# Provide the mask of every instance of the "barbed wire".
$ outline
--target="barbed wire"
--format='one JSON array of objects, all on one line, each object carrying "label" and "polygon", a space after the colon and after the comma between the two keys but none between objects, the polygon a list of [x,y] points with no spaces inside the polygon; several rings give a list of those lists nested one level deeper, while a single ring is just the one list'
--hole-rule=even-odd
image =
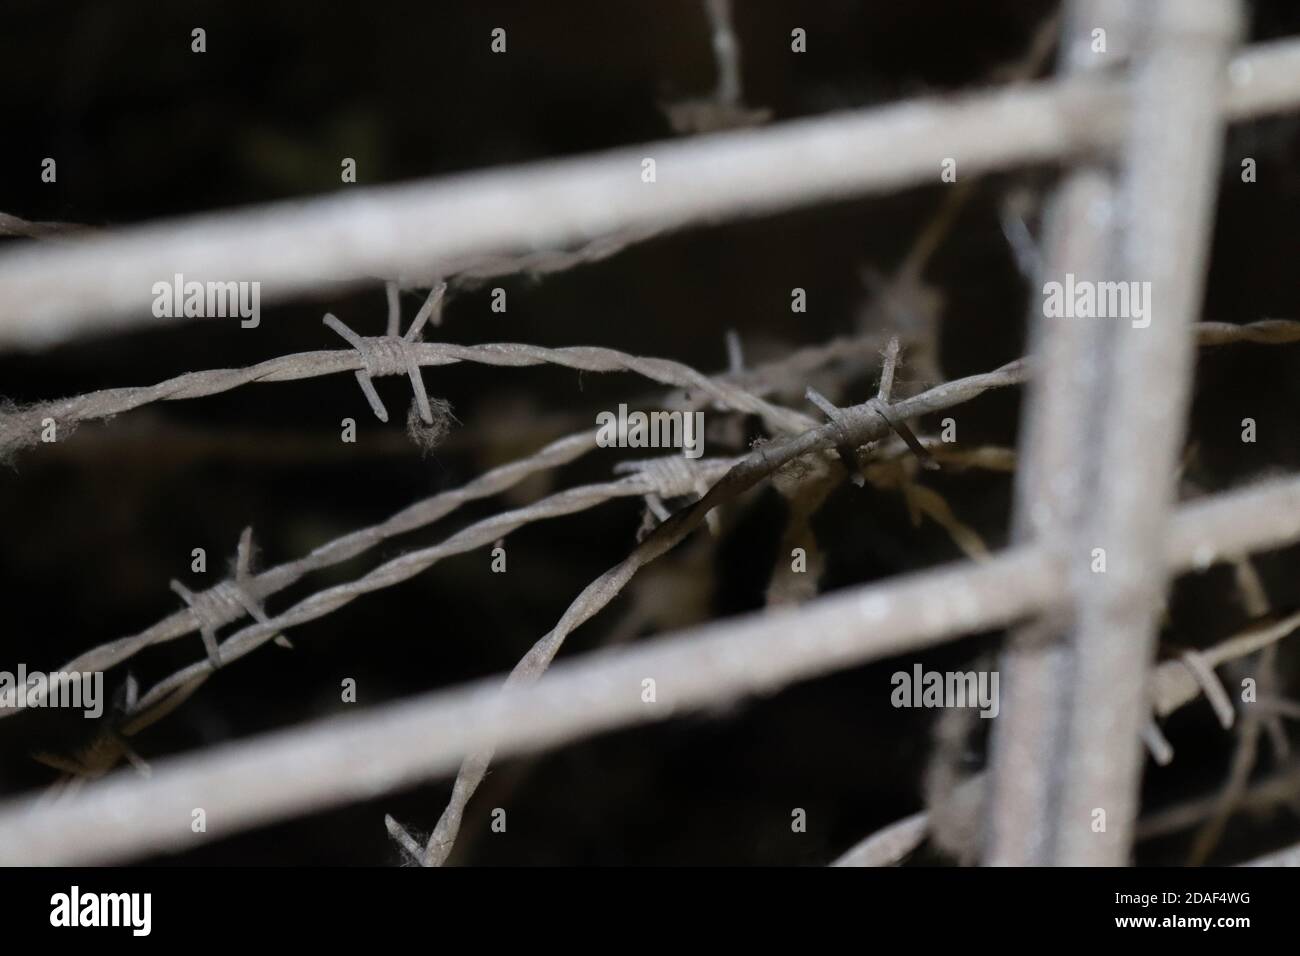
[{"label": "barbed wire", "polygon": [[[739,460],[649,462],[620,480],[573,488],[470,525],[439,544],[400,555],[352,582],[321,590],[273,618],[262,611],[261,583],[286,582],[369,549],[408,522],[427,523],[494,487],[576,458],[591,447],[591,433],[570,436],[455,491],[415,504],[382,524],[345,536],[262,576],[250,575],[247,531],[235,580],[186,597],[190,608],[171,617],[203,632],[208,657],[157,683],[132,710],[128,733],[177,705],[216,670],[297,625],[321,617],[363,595],[406,581],[443,557],[484,545],[526,524],[633,495],[704,494],[660,525],[622,561],[586,587],[508,676],[504,693],[488,683],[174,762],[152,781],[116,781],[60,806],[24,813],[24,804],[0,810],[0,842],[17,861],[99,860],[177,842],[152,816],[183,806],[196,791],[238,826],[408,783],[463,760],[447,807],[424,848],[390,824],[390,831],[425,864],[442,864],[454,843],[464,810],[496,751],[521,752],[602,727],[653,719],[982,627],[998,626],[1078,600],[1089,617],[1087,662],[1096,671],[1073,708],[1099,720],[1105,704],[1151,676],[1157,714],[1205,694],[1223,716],[1227,696],[1213,673],[1214,662],[1270,646],[1300,619],[1292,619],[1146,672],[1140,643],[1166,573],[1297,535],[1295,479],[1180,509],[1164,528],[1169,502],[1158,497],[1144,514],[1129,493],[1159,485],[1175,415],[1150,416],[1107,447],[1157,446],[1150,458],[1117,453],[1099,523],[1144,559],[1138,597],[1109,581],[1085,590],[1061,567],[1059,544],[1021,543],[980,565],[929,572],[819,600],[795,616],[722,623],[629,652],[576,663],[534,688],[571,632],[606,606],[639,570],[683,540],[718,507],[804,455],[840,453],[903,431],[900,422],[1027,379],[1026,359],[889,405],[887,393],[844,409],[822,400],[828,424],[677,363],[593,347],[550,349],[520,344],[464,346],[414,341],[419,325],[406,337],[345,335],[354,349],[289,355],[248,368],[192,372],[151,387],[112,389],[0,413],[0,455],[36,442],[44,418],[76,425],[159,401],[200,397],[251,384],[355,371],[377,416],[387,418],[368,377],[409,373],[422,417],[432,418],[419,368],[465,361],[507,367],[550,364],[587,371],[630,371],[762,418],[775,437]],[[564,208],[582,172],[597,181],[573,215],[528,217],[527,241],[571,239],[618,225],[651,234],[693,218],[792,204],[915,181],[941,129],[952,126],[969,174],[1021,159],[1053,159],[1122,143],[1131,105],[1150,111],[1169,98],[1195,117],[1220,111],[1227,120],[1295,104],[1300,43],[1251,49],[1232,60],[1219,103],[1212,102],[1222,63],[1209,68],[1190,53],[1128,84],[1048,84],[966,101],[959,110],[924,102],[835,124],[806,123],[723,146],[736,188],[717,178],[719,149],[708,142],[665,154],[699,176],[654,207],[624,192],[615,175],[633,153],[500,177],[468,177],[458,187],[501,208]],[[88,292],[99,280],[107,322],[130,309],[130,296],[166,244],[190,237],[204,263],[248,263],[265,252],[281,296],[331,278],[357,280],[377,264],[409,269],[422,258],[491,248],[519,235],[517,225],[471,223],[474,202],[459,200],[445,234],[412,244],[409,224],[448,203],[447,185],[418,186],[353,204],[319,203],[294,216],[280,210],[140,232],[109,245],[93,241],[41,258],[6,255],[0,263],[0,336],[22,342],[59,340],[86,323]],[[1127,374],[1107,416],[1122,424],[1147,407],[1139,383],[1176,410],[1190,375],[1177,361],[1189,343],[1167,325],[1147,341],[1129,341],[1119,353]],[[1200,260],[1149,236],[1187,220],[1170,238],[1195,243],[1203,234],[1194,210],[1158,203],[1126,239],[1125,252],[1173,285],[1176,315],[1190,325]],[[1068,747],[1062,758],[1092,787],[1124,802],[1131,772],[1118,757],[1134,735],[1094,733],[1091,745]],[[1138,184],[1161,185],[1181,152],[1195,157],[1178,182],[1207,184],[1203,151],[1178,149],[1153,119],[1128,145]],[[1300,323],[1271,319],[1240,326],[1217,322],[1194,326],[1198,345],[1300,342]],[[656,667],[677,683],[663,713],[643,714],[626,695],[641,674]],[[871,854],[893,856],[920,831],[915,816],[869,842]],[[895,143],[891,155],[855,168],[840,159],[859,152],[865,134]],[[144,643],[112,642],[82,657],[117,662],[162,637],[164,621]],[[560,269],[623,246],[599,241],[547,262]],[[321,239],[296,258],[280,254],[317,226]],[[801,134],[833,162],[818,164],[790,143]],[[222,643],[215,629],[246,614],[255,619]],[[780,629],[794,621],[813,634],[796,647]],[[354,252],[371,231],[386,232],[364,260]],[[1129,807],[1120,806],[1117,844],[1128,845]],[[240,229],[262,222],[266,234],[241,246]],[[29,316],[13,312],[23,289],[32,291]],[[1132,160],[1135,145],[1153,147],[1143,161]],[[1174,83],[1185,68],[1200,82]],[[1153,204],[1160,189],[1135,190]]]},{"label": "barbed wire", "polygon": [[[555,440],[529,456],[493,468],[459,488],[441,492],[406,507],[382,522],[326,542],[302,557],[250,576],[241,587],[254,599],[260,602],[300,581],[306,575],[352,559],[386,541],[434,523],[465,504],[499,494],[535,474],[569,464],[597,447],[597,429],[589,429]],[[108,670],[150,646],[182,637],[205,626],[213,630],[243,617],[246,610],[241,602],[222,600],[219,593],[227,582],[221,582],[197,595],[204,609],[201,614],[192,607],[177,611],[142,632],[99,645],[63,665],[58,672],[69,673]],[[716,381],[738,383],[746,393],[757,395],[780,389],[787,376],[798,378],[815,369],[846,359],[860,360],[876,353],[876,335],[840,339],[794,351],[780,359],[716,376]],[[13,691],[0,696],[0,720],[22,708]],[[689,409],[700,407],[707,402],[698,389],[696,394],[671,403]]]},{"label": "barbed wire", "polygon": [[[263,282],[267,302],[328,284],[369,281],[375,275],[406,277],[429,274],[431,262],[446,276],[462,265],[505,250],[586,242],[617,231],[663,228],[749,216],[929,182],[936,156],[962,156],[964,177],[1026,163],[1049,162],[1116,147],[1124,139],[1131,91],[1126,82],[1046,82],[1016,84],[955,99],[933,97],[676,142],[645,144],[604,154],[476,173],[105,232],[102,237],[0,253],[0,343],[30,347],[56,343],[91,330],[110,331],[159,321],[141,306],[140,290],[177,271]],[[1283,111],[1300,101],[1300,41],[1259,44],[1233,57],[1218,97],[1229,120]],[[657,159],[662,188],[648,189],[638,176],[646,155]],[[181,249],[189,269],[177,269]]]},{"label": "barbed wire", "polygon": [[1220,322],[1201,322],[1196,325],[1198,343],[1203,346],[1213,346],[1245,342],[1264,344],[1287,344],[1300,341],[1300,322],[1294,320],[1266,319],[1240,325]]},{"label": "barbed wire", "polygon": [[[1051,553],[1037,546],[1017,546],[976,562],[921,571],[819,597],[795,609],[744,615],[558,664],[544,680],[502,688],[498,677],[367,709],[364,713],[327,719],[155,763],[149,778],[120,774],[53,804],[29,796],[0,805],[0,854],[9,865],[110,862],[221,837],[309,809],[320,809],[410,786],[453,769],[459,760],[486,747],[511,755],[533,752],[606,729],[664,720],[850,667],[992,628],[1059,607],[1068,592],[1068,575]],[[1173,571],[1203,567],[1206,548],[1225,555],[1265,549],[1300,538],[1300,479],[1292,478],[1216,495],[1178,508],[1171,526],[1166,552]],[[207,810],[208,829],[196,835],[186,824],[195,805]],[[650,706],[641,697],[645,677],[657,679],[660,699]]]},{"label": "barbed wire", "polygon": [[[834,861],[832,866],[875,867],[894,865],[917,847],[928,834],[929,814],[923,811],[886,826],[855,845]],[[1150,693],[1154,712],[1163,717],[1199,698],[1223,692],[1216,678],[1206,679],[1183,658],[1163,662],[1154,668],[1150,680]],[[1300,629],[1300,612],[1274,621],[1260,622],[1198,653],[1197,658],[1206,668],[1211,669],[1274,645]],[[1138,824],[1139,839],[1168,832],[1175,820],[1179,826],[1188,826],[1212,814],[1216,801],[1212,798],[1161,812]],[[974,795],[974,799],[960,801],[977,814],[986,799],[990,773],[983,771],[969,778],[963,785]],[[1288,798],[1294,798],[1296,781],[1293,773],[1288,775]]]},{"label": "barbed wire", "polygon": [[[715,487],[696,504],[666,522],[632,552],[629,557],[593,582],[574,600],[557,625],[532,648],[507,677],[506,685],[537,680],[545,671],[569,633],[609,603],[639,569],[670,549],[690,533],[716,504],[747,489],[793,459],[813,449],[803,444],[814,432],[767,444],[732,468]],[[890,417],[883,416],[879,397],[851,408],[837,410],[829,422],[816,430],[816,450],[855,448],[883,436],[894,427],[890,420],[917,417],[904,401],[890,407]],[[438,866],[445,862],[454,845],[467,804],[484,777],[493,755],[489,748],[467,756],[457,774],[451,797],[419,859],[423,866]],[[989,375],[1009,374],[1019,379],[1027,371],[1023,359]],[[388,822],[390,833],[401,828],[394,820]],[[1222,329],[1214,329],[1213,335],[1223,342]],[[850,459],[845,459],[845,467],[851,469]]]},{"label": "barbed wire", "polygon": [[[41,442],[42,423],[47,419],[69,424],[108,418],[155,402],[191,399],[222,393],[252,383],[283,382],[367,369],[367,358],[355,349],[295,353],[241,369],[218,369],[186,373],[151,386],[112,388],[0,412],[0,458]],[[446,343],[410,342],[411,359],[424,368],[465,362],[502,367],[525,367],[549,364],[583,371],[602,372],[630,371],[661,384],[702,391],[727,408],[760,415],[771,429],[788,433],[806,430],[814,420],[799,412],[771,404],[737,384],[707,376],[685,364],[667,359],[634,356],[617,350],[591,346],[577,346],[554,349],[519,343],[502,343],[465,346]],[[1300,341],[1300,321],[1271,319],[1243,325],[1200,323],[1196,328],[1198,342],[1204,346],[1236,343],[1287,344]],[[388,374],[405,374],[404,368]]]},{"label": "barbed wire", "polygon": [[[295,353],[241,369],[218,369],[186,373],[152,386],[107,389],[0,413],[0,457],[40,442],[43,421],[68,424],[107,418],[154,402],[190,399],[222,393],[251,383],[291,381],[351,371],[367,370],[367,356],[355,349]],[[465,362],[504,367],[525,367],[549,364],[587,372],[631,371],[664,385],[697,389],[729,409],[759,415],[774,431],[799,432],[813,420],[802,413],[776,406],[724,380],[715,380],[682,363],[666,359],[635,356],[612,349],[592,346],[578,346],[555,349],[519,343],[502,343],[465,346],[446,343],[406,342],[409,358],[423,368]],[[405,374],[405,369],[384,369],[389,374]],[[387,336],[365,339],[387,344]]]},{"label": "barbed wire", "polygon": [[[543,514],[560,514],[565,507],[579,508],[596,502],[600,495],[630,489],[629,480],[647,481],[647,476],[635,475],[603,487],[575,489],[546,499],[544,505],[499,514],[471,526],[439,545],[406,553],[388,562],[356,580],[320,591],[268,620],[248,625],[217,646],[222,661],[233,661],[275,637],[277,633],[329,614],[364,594],[405,581],[443,557],[496,540],[512,529]],[[677,512],[637,547],[612,578],[610,573],[588,587],[565,616],[575,626],[614,597],[638,567],[675,544],[697,526],[715,505],[753,486],[777,468],[800,455],[831,447],[831,442],[844,439],[838,425],[832,424],[760,446],[758,450],[729,468],[693,508]],[[987,389],[1019,384],[1026,374],[1023,359],[997,370],[948,383],[892,405],[899,417],[910,418],[947,408],[983,394]],[[175,695],[187,695],[213,672],[208,660],[181,669],[157,684],[140,698],[137,712],[143,720],[153,707],[165,705]],[[884,435],[890,427],[874,413],[875,399],[861,406],[845,409],[843,420],[851,438],[861,438],[861,444]],[[612,586],[613,577],[623,578],[617,588]]]},{"label": "barbed wire", "polygon": [[[696,504],[673,515],[646,538],[626,558],[587,586],[574,600],[553,629],[540,639],[525,655],[506,679],[506,686],[535,682],[546,670],[569,634],[608,604],[640,569],[678,544],[701,523],[715,506],[744,492],[791,461],[809,452],[856,448],[894,432],[890,419],[905,420],[946,407],[938,396],[972,398],[991,388],[1023,382],[1026,371],[1025,360],[1018,360],[990,373],[953,382],[889,406],[890,418],[884,417],[879,397],[839,411],[830,422],[804,433],[766,443],[733,466]],[[457,772],[451,798],[427,842],[419,862],[426,866],[442,866],[453,848],[468,802],[483,779],[495,751],[489,746],[468,755]]]},{"label": "barbed wire", "polygon": [[165,704],[177,692],[189,693],[207,676],[217,671],[212,660],[219,659],[223,667],[255,650],[284,630],[326,616],[359,597],[407,581],[439,561],[496,542],[529,523],[572,514],[617,498],[655,494],[665,498],[692,494],[698,481],[707,481],[724,473],[733,462],[728,460],[672,458],[672,468],[644,468],[615,481],[576,487],[550,495],[522,508],[501,512],[472,524],[438,544],[404,553],[353,581],[319,591],[276,616],[259,619],[220,643],[207,660],[185,667],[156,684],[139,699],[134,718],[129,718],[125,725],[129,734],[134,730],[134,720],[147,719],[153,707]]}]

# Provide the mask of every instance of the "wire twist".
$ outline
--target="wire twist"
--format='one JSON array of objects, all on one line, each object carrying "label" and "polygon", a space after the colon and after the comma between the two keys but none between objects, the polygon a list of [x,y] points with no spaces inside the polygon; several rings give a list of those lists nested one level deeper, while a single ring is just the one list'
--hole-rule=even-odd
[{"label": "wire twist", "polygon": [[[244,528],[238,547],[235,573],[233,579],[225,579],[208,589],[195,593],[175,578],[170,581],[170,588],[178,594],[190,609],[199,624],[201,637],[210,662],[215,670],[223,665],[216,633],[220,628],[241,618],[246,614],[260,623],[267,623],[268,619],[256,595],[255,580],[251,574],[252,528]],[[283,645],[288,641],[281,635],[275,639]]]}]

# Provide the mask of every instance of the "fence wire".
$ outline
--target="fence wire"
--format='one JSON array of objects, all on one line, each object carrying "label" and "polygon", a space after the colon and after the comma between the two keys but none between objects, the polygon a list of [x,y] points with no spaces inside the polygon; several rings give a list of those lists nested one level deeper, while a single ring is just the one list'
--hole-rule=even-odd
[{"label": "fence wire", "polygon": [[[210,655],[149,688],[134,708],[140,722],[176,705],[214,671],[287,631],[526,524],[625,496],[697,497],[658,525],[628,556],[583,590],[504,682],[494,679],[159,762],[146,779],[120,774],[52,804],[28,797],[0,807],[0,853],[7,864],[121,861],[459,771],[451,802],[424,847],[392,821],[389,830],[425,865],[446,861],[468,802],[494,755],[529,753],[615,727],[655,721],[989,628],[1015,626],[1004,666],[1029,693],[1008,698],[990,772],[966,784],[991,836],[984,856],[990,863],[1126,863],[1138,825],[1136,800],[1141,742],[1164,753],[1148,713],[1164,715],[1202,694],[1223,714],[1214,666],[1268,648],[1300,626],[1295,616],[1226,640],[1206,653],[1153,668],[1155,620],[1170,575],[1300,539],[1300,478],[1279,480],[1174,507],[1195,345],[1300,342],[1298,322],[1197,323],[1224,123],[1300,107],[1300,41],[1269,44],[1233,54],[1239,5],[1218,0],[1161,0],[1140,4],[1077,0],[1062,24],[1065,69],[1060,79],[621,150],[602,155],[91,235],[5,218],[8,232],[58,238],[0,256],[0,344],[32,348],[148,323],[138,295],[157,275],[238,276],[264,283],[272,300],[383,277],[400,286],[469,282],[507,270],[569,268],[675,227],[901,188],[933,178],[940,157],[960,156],[964,178],[1026,162],[1072,162],[1052,204],[1043,271],[1150,277],[1163,305],[1149,329],[1039,321],[1032,357],[893,401],[886,386],[870,401],[838,408],[820,400],[827,422],[767,400],[764,389],[677,363],[595,348],[546,349],[524,344],[456,346],[395,336],[346,336],[352,348],[286,356],[248,368],[192,372],[153,386],[106,390],[0,414],[0,451],[34,442],[43,418],[72,423],[119,414],[155,401],[195,398],[250,384],[355,371],[378,415],[368,375],[409,374],[426,410],[419,368],[465,361],[504,366],[554,364],[594,371],[629,370],[726,408],[760,415],[775,437],[736,460],[647,464],[620,480],[562,491],[518,510],[495,515],[270,615],[262,602],[303,577],[589,451],[593,435],[581,432],[276,568],[225,582],[146,632],[87,651],[68,668],[112,667],[152,644],[202,630]],[[607,605],[642,568],[684,540],[720,505],[808,456],[853,470],[856,448],[910,432],[900,423],[1029,379],[1035,369],[1012,546],[982,561],[931,570],[549,666],[568,634]],[[1098,7],[1129,12],[1138,27],[1129,72],[1103,75],[1074,67],[1069,57]],[[894,864],[924,837],[928,821],[919,813],[865,839],[839,863]],[[709,7],[720,59],[737,57],[722,3]],[[1081,548],[1107,547],[1115,573],[1079,574]],[[1180,811],[1178,822],[1212,820],[1223,800]],[[652,189],[635,177],[644,157],[656,158],[661,176]],[[211,824],[204,835],[180,824],[201,804]],[[1080,433],[1097,440],[1104,469],[1084,460]],[[218,643],[215,630],[248,615],[255,619]],[[1109,815],[1102,840],[1088,827],[1098,807]],[[728,72],[719,90],[735,106],[741,93]],[[1294,866],[1294,848],[1259,862]],[[659,687],[654,704],[639,693],[646,677]],[[579,251],[554,254],[537,250],[578,242]]]}]

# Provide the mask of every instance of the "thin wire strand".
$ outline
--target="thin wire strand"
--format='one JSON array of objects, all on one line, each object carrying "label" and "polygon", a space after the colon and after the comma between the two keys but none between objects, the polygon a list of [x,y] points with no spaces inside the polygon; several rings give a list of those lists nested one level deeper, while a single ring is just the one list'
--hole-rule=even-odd
[{"label": "thin wire strand", "polygon": [[[295,353],[241,369],[218,369],[186,373],[152,386],[106,389],[67,399],[46,402],[0,414],[0,456],[39,442],[43,419],[50,418],[63,425],[114,416],[151,403],[205,397],[253,383],[298,380],[349,371],[367,370],[367,357],[357,349]],[[469,362],[491,366],[524,367],[548,364],[590,372],[632,371],[660,384],[701,391],[732,410],[758,414],[773,431],[796,432],[806,429],[813,420],[799,412],[776,406],[723,379],[712,379],[685,364],[666,359],[633,356],[616,350],[585,345],[556,349],[517,343],[505,343],[465,346],[446,343],[408,342],[410,360],[423,367]]]},{"label": "thin wire strand", "polygon": [[[676,496],[692,493],[694,480],[723,474],[730,461],[702,459],[691,463],[690,485],[664,487],[663,472],[648,470],[635,472],[620,480],[568,489],[521,508],[502,512],[472,524],[436,545],[407,552],[353,581],[317,592],[274,618],[250,623],[217,646],[223,667],[248,654],[276,636],[276,632],[324,617],[359,597],[406,581],[443,559],[501,541],[503,537],[532,522],[573,514],[616,498],[643,496],[648,493]],[[143,694],[134,713],[143,718],[178,691],[192,692],[194,684],[215,672],[209,659],[178,670]],[[128,734],[135,730],[131,721],[127,721]]]},{"label": "thin wire strand", "polygon": [[[38,403],[0,414],[0,457],[39,443],[43,419],[69,424],[107,418],[156,402],[205,397],[255,383],[291,381],[366,369],[366,357],[355,349],[295,353],[241,369],[218,369],[186,373],[151,386],[105,389],[70,398]],[[709,377],[684,364],[665,359],[633,356],[616,350],[587,346],[552,349],[513,342],[470,346],[423,342],[410,344],[415,361],[424,368],[466,362],[491,366],[522,367],[547,364],[593,372],[630,371],[662,384],[701,391],[732,410],[759,414],[774,431],[801,432],[815,421],[801,413],[772,404],[746,390],[745,385]],[[1266,320],[1239,326],[1222,323],[1202,323],[1196,328],[1199,345],[1220,345],[1243,342],[1286,344],[1300,341],[1300,322],[1289,320]],[[832,343],[827,350],[843,349],[842,343]]]},{"label": "thin wire strand", "polygon": [[[818,598],[795,609],[751,614],[558,664],[542,681],[502,689],[499,677],[281,731],[215,749],[157,761],[147,780],[119,772],[53,805],[28,796],[0,805],[0,861],[10,865],[106,863],[231,835],[249,827],[406,787],[450,771],[464,757],[490,746],[502,754],[526,754],[615,727],[659,721],[754,694],[770,694],[791,683],[1009,623],[1056,606],[1068,589],[1067,574],[1046,551],[1030,546],[1005,550],[986,561],[928,570]],[[1231,554],[1274,547],[1300,538],[1300,479],[1290,478],[1216,496],[1178,509],[1166,549],[1176,571],[1199,566],[1207,539]],[[188,825],[194,806],[207,810],[208,830],[196,835]],[[641,697],[645,677],[657,679],[658,702],[650,706]]]},{"label": "thin wire strand", "polygon": [[[489,470],[460,488],[443,492],[410,505],[379,524],[355,531],[317,547],[307,555],[252,576],[242,588],[260,602],[294,584],[307,575],[351,559],[388,540],[434,523],[466,503],[497,495],[533,475],[568,464],[597,447],[597,430],[591,429],[556,440],[528,457]],[[59,668],[59,672],[102,671],[121,663],[150,646],[182,637],[206,625],[214,629],[243,617],[242,604],[229,601],[210,601],[206,616],[188,608],[176,612],[142,632],[103,644],[86,652]],[[778,389],[787,375],[799,380],[810,371],[844,359],[858,360],[873,354],[875,346],[871,336],[835,340],[796,351],[780,359],[734,374],[719,375],[719,380],[737,383],[748,393],[759,394]],[[703,406],[707,400],[698,392],[682,402],[687,409]],[[0,719],[16,713],[12,693],[0,697],[11,704],[0,708]],[[201,593],[208,596],[223,588],[225,581]]]},{"label": "thin wire strand", "polygon": [[[142,291],[180,271],[192,280],[233,279],[262,282],[265,303],[324,286],[428,274],[432,262],[444,276],[483,256],[583,242],[613,233],[743,217],[932,182],[937,157],[961,157],[963,177],[1110,148],[1122,142],[1130,88],[1122,82],[1092,86],[1047,82],[1020,84],[952,99],[937,97],[786,122],[759,129],[645,144],[602,154],[416,182],[105,232],[101,237],[19,249],[0,255],[0,345],[36,347],[159,321]],[[1256,46],[1233,59],[1221,99],[1228,117],[1238,119],[1284,110],[1300,102],[1300,42],[1286,41]],[[642,161],[657,160],[657,183],[641,182]]]},{"label": "thin wire strand", "polygon": [[[890,433],[892,427],[878,413],[878,403],[875,397],[864,403],[839,410],[833,421],[797,436],[766,443],[730,469],[695,505],[676,514],[647,537],[628,557],[587,586],[571,604],[554,628],[534,645],[506,679],[507,686],[534,682],[543,674],[570,633],[607,605],[640,569],[682,541],[719,504],[751,488],[784,465],[807,453],[835,448],[853,449]],[[467,756],[458,772],[451,797],[427,843],[422,861],[425,866],[442,866],[454,846],[466,806],[485,775],[494,753],[488,746]],[[1023,362],[1018,361],[983,377],[970,398],[990,387],[1021,381],[1024,374]],[[918,407],[929,409],[935,390],[895,404],[900,420],[922,414]]]},{"label": "thin wire strand", "polygon": [[[222,661],[233,661],[269,640],[275,633],[321,617],[365,594],[405,581],[467,541],[488,542],[500,537],[504,525],[521,517],[531,520],[536,513],[524,509],[488,518],[435,547],[410,552],[383,565],[359,579],[321,591],[267,621],[251,623],[218,646]],[[624,584],[641,564],[651,560],[651,551],[662,545],[665,549],[684,539],[715,505],[755,485],[781,465],[805,453],[825,449],[839,434],[832,426],[825,426],[766,444],[731,468],[694,507],[677,513],[645,539],[615,574]],[[1026,374],[1023,362],[1017,360],[993,372],[951,382],[896,404],[901,416],[912,417],[944,409],[976,397],[987,390],[1022,383]],[[182,669],[156,685],[140,699],[138,711],[144,713],[176,693],[191,693],[194,685],[212,673],[207,661]],[[845,420],[864,444],[889,428],[871,413],[873,402],[843,410]],[[610,572],[587,589],[576,604],[587,604],[592,614],[617,593]],[[600,493],[589,488],[572,491],[561,501],[548,499],[547,509],[579,504]],[[617,481],[610,486],[625,487]]]},{"label": "thin wire strand", "polygon": [[[929,813],[921,812],[888,825],[865,838],[829,865],[836,866],[880,867],[894,865],[911,852],[925,839],[929,828]],[[1212,667],[1245,657],[1263,648],[1271,648],[1300,628],[1300,613],[1272,624],[1252,627],[1220,642],[1202,653],[1205,662]],[[1152,675],[1151,691],[1157,713],[1163,717],[1198,698],[1207,688],[1201,683],[1188,677],[1187,667],[1180,660],[1170,660],[1157,665]],[[1166,813],[1143,821],[1138,826],[1137,839],[1166,833],[1170,822]],[[1186,826],[1211,814],[1214,808],[1197,803],[1194,812],[1182,807],[1174,812],[1180,822],[1187,816],[1195,817]],[[983,771],[968,779],[968,785],[979,792],[993,781],[990,771]],[[1296,794],[1294,771],[1289,777],[1292,797]],[[988,799],[994,795],[985,793],[983,798]]]}]

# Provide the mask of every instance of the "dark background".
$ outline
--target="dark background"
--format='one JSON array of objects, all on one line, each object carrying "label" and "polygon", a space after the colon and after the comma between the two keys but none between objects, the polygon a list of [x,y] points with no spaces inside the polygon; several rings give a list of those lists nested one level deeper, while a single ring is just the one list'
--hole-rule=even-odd
[{"label": "dark background", "polygon": [[[7,2],[0,14],[0,212],[100,227],[592,151],[674,136],[660,104],[707,94],[715,80],[706,21],[696,1],[392,4]],[[632,377],[458,366],[424,371],[429,393],[450,400],[461,423],[443,447],[423,458],[402,433],[401,414],[380,426],[350,376],[252,386],[211,398],[154,405],[20,454],[0,476],[0,590],[7,615],[0,666],[52,669],[88,647],[143,629],[178,606],[169,577],[203,589],[219,581],[243,526],[253,525],[261,567],[279,563],[593,421],[595,411],[655,391]],[[911,657],[796,686],[761,702],[569,745],[532,761],[500,761],[472,803],[454,863],[825,863],[871,830],[919,809],[933,714],[889,707],[889,677]],[[939,186],[742,223],[683,230],[542,281],[507,277],[508,314],[490,312],[488,288],[455,295],[438,335],[452,341],[602,345],[721,370],[726,329],[739,330],[752,361],[861,329],[867,298],[861,268],[893,269],[945,196]],[[555,622],[578,591],[632,548],[642,506],[635,498],[525,529],[509,537],[509,573],[491,575],[486,550],[462,556],[293,632],[294,652],[268,646],[223,670],[178,711],[133,740],[147,760],[337,713],[340,680],[357,678],[361,707],[507,670]],[[1021,53],[1051,2],[739,2],[745,98],[781,120],[976,86]],[[378,286],[328,301],[267,306],[256,333],[219,319],[77,342],[34,354],[0,353],[0,396],[20,403],[161,380],[193,369],[243,366],[293,351],[338,347],[319,319],[328,309],[367,335],[382,329],[384,296]],[[1294,265],[1300,126],[1290,117],[1235,126],[1228,143],[1204,318],[1231,322],[1300,317]],[[1049,185],[1053,170],[1029,169],[981,181],[925,277],[945,295],[939,363],[948,378],[988,370],[1021,354],[1029,298],[999,229],[997,209],[1009,188]],[[1201,353],[1192,426],[1199,482],[1211,490],[1297,467],[1300,348],[1238,345]],[[383,814],[427,832],[445,805],[451,782],[445,781],[201,846],[167,861],[198,864],[395,864]],[[910,526],[900,496],[842,486],[815,522],[830,564],[823,585],[835,588],[961,557],[940,529]],[[669,608],[678,624],[760,608],[783,522],[784,502],[768,490],[733,507],[716,548],[683,548],[661,562],[701,561],[704,605]],[[1179,756],[1169,769],[1147,768],[1148,808],[1208,792],[1224,777],[1233,741],[1200,700],[1165,728]],[[1214,644],[1243,622],[1225,569],[1178,582],[1165,648]],[[30,751],[76,748],[79,727],[42,712],[0,721],[0,793],[14,795],[54,781]],[[272,598],[271,612],[522,499],[483,501]],[[977,473],[932,479],[992,547],[1005,542],[1011,481]],[[963,442],[1014,443],[1020,394],[989,394],[961,409]],[[1227,862],[1297,838],[1297,819],[1285,811],[1233,823],[1216,858]],[[137,656],[129,667],[145,686],[203,654],[197,634]],[[1252,5],[1253,41],[1300,33],[1300,7],[1283,0]],[[616,455],[605,451],[522,489],[526,497],[608,476]],[[1275,607],[1300,601],[1296,549],[1260,561]],[[597,646],[628,610],[625,597],[571,636],[564,655]],[[984,635],[921,656],[927,669],[963,668],[998,635]],[[1139,846],[1140,862],[1180,862],[1187,835]],[[410,386],[392,378],[378,383],[389,409],[404,409]],[[491,807],[508,808],[508,834],[486,832]],[[343,156],[358,159],[359,185],[338,183]],[[337,441],[342,416],[358,420],[358,444]],[[490,30],[508,29],[508,55],[489,53]],[[809,312],[791,315],[790,288],[808,289]],[[1258,159],[1258,183],[1240,183],[1240,157]],[[790,54],[791,27],[808,30],[808,54]],[[1242,417],[1259,421],[1258,444],[1239,443]],[[208,575],[188,572],[193,547],[208,550]],[[42,157],[58,159],[58,183],[39,182]],[[190,53],[190,29],[207,29],[207,53]],[[807,809],[808,833],[791,833],[791,808]],[[856,389],[869,395],[877,369],[863,366]],[[1295,676],[1296,658],[1283,646],[1283,674]]]}]

